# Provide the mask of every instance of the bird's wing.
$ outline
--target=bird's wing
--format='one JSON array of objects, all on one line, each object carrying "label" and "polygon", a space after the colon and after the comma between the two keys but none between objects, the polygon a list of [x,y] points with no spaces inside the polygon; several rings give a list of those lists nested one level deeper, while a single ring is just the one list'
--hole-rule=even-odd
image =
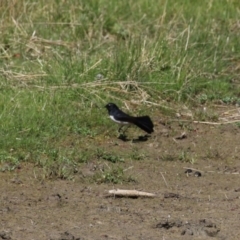
[{"label": "bird's wing", "polygon": [[130,122],[130,123],[134,122],[134,117],[131,116],[125,113],[120,110],[114,115],[114,116],[116,120],[124,122]]}]

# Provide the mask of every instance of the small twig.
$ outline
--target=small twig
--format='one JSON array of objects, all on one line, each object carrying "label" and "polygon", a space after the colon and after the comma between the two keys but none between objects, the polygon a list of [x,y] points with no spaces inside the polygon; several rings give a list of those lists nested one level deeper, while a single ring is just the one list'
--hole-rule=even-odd
[{"label": "small twig", "polygon": [[163,172],[160,172],[163,179],[168,189],[168,185],[164,176],[162,173]]},{"label": "small twig", "polygon": [[173,119],[169,121],[177,122],[175,121],[182,122],[197,123],[201,124],[216,125],[222,125],[229,124],[233,123],[240,122],[240,119],[238,120],[229,121],[225,122],[211,122],[199,121],[185,120],[177,119]]},{"label": "small twig", "polygon": [[184,132],[179,136],[174,138],[177,140],[181,140],[187,138],[187,136],[186,132]]},{"label": "small twig", "polygon": [[145,192],[134,190],[128,190],[118,189],[116,190],[109,190],[109,194],[111,195],[125,197],[155,197],[156,195],[156,194]]},{"label": "small twig", "polygon": [[127,171],[133,168],[133,166],[131,166],[123,170],[123,172]]}]

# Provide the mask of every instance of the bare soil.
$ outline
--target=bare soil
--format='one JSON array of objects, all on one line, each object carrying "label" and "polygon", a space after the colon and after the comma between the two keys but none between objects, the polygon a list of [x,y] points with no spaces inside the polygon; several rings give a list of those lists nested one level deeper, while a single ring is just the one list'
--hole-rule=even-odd
[{"label": "bare soil", "polygon": [[[233,124],[218,125],[189,123],[180,124],[176,122],[156,121],[155,133],[146,141],[133,142],[110,138],[98,145],[116,152],[131,151],[145,155],[144,159],[134,160],[125,159],[124,166],[126,175],[132,177],[135,181],[118,184],[97,183],[90,180],[102,163],[94,159],[82,165],[82,169],[76,175],[74,181],[60,180],[43,180],[36,176],[37,167],[23,163],[20,169],[13,172],[0,173],[0,239],[25,240],[35,239],[60,240],[93,239],[149,239],[153,240],[162,239],[168,240],[177,239],[239,239],[240,231],[240,128]],[[110,189],[133,189],[156,193],[158,197],[150,198],[141,197],[137,198],[115,197],[107,195]]]}]

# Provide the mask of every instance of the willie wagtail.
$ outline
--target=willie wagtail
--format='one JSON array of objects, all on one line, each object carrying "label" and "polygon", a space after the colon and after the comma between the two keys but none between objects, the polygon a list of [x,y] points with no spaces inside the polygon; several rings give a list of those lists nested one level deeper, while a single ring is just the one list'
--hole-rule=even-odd
[{"label": "willie wagtail", "polygon": [[108,103],[105,107],[107,108],[110,118],[115,122],[121,125],[118,131],[119,132],[124,125],[129,124],[133,124],[137,126],[149,134],[153,132],[153,128],[154,126],[149,116],[145,116],[135,117],[129,115],[120,110],[114,103]]}]

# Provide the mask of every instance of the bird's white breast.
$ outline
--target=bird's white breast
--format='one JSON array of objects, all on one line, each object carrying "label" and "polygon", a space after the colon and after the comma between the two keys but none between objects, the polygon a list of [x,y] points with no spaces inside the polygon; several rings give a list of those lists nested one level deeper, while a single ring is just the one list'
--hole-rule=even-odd
[{"label": "bird's white breast", "polygon": [[119,121],[115,119],[114,118],[114,117],[110,115],[109,117],[115,122],[122,125],[127,124],[129,124],[129,122],[125,122]]}]

